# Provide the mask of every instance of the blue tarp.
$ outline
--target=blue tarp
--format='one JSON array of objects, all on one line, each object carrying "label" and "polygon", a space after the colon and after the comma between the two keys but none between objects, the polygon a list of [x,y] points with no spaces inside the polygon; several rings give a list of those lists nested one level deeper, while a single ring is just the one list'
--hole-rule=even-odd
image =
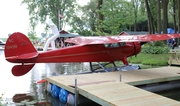
[{"label": "blue tarp", "polygon": [[167,28],[167,33],[170,34],[174,34],[174,30],[171,28]]},{"label": "blue tarp", "polygon": [[[167,33],[169,34],[173,34],[174,32],[175,31],[171,28],[167,28]],[[171,44],[172,43],[172,39],[169,39],[168,38],[167,43]]]}]

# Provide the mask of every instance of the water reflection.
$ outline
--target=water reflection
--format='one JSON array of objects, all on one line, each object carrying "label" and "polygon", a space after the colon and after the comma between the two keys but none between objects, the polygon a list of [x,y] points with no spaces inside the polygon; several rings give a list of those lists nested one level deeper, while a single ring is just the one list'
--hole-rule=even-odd
[{"label": "water reflection", "polygon": [[50,75],[67,75],[74,74],[80,72],[89,71],[90,67],[89,69],[89,63],[49,63],[47,68],[48,68],[48,66],[51,71]]},{"label": "water reflection", "polygon": [[[44,79],[49,76],[54,76],[65,75],[74,74],[78,72],[82,72],[88,69],[89,69],[88,64],[84,63],[39,63],[34,66],[34,67],[31,71],[31,86],[30,90],[31,94],[33,94],[36,100],[40,101],[38,102],[50,101],[51,105],[54,106],[63,106],[65,105],[58,100],[59,99],[54,98],[49,95],[48,96],[46,90],[45,92],[46,87],[45,83],[39,84],[37,84],[37,81]],[[60,105],[57,105],[58,104]]]},{"label": "water reflection", "polygon": [[[0,94],[4,94],[4,96],[2,96],[10,101],[11,101],[11,99],[15,94],[20,93],[29,93],[32,95],[34,95],[35,99],[41,102],[47,101],[49,97],[47,97],[47,95],[45,91],[46,87],[44,83],[42,84],[37,84],[37,81],[44,79],[49,76],[56,75],[65,75],[74,74],[78,72],[82,72],[90,70],[89,69],[89,64],[87,63],[50,63],[44,64],[46,63],[40,63],[36,64],[30,72],[22,76],[18,77],[13,76],[11,72],[12,67],[15,65],[15,64],[7,62],[5,59],[4,54],[4,50],[0,50],[0,64],[1,68],[0,81],[1,86],[0,90]],[[54,103],[56,103],[55,101]]]},{"label": "water reflection", "polygon": [[30,80],[29,82],[30,77],[30,73],[29,73],[24,76],[20,77],[16,77],[12,75],[11,70],[14,65],[15,64],[10,63],[6,61],[4,55],[4,51],[2,50],[0,50],[0,69],[1,67],[0,72],[1,70],[0,79],[1,88],[0,90],[0,94],[4,93],[5,94],[4,96],[8,98],[11,98],[13,94],[17,93],[18,92],[29,92],[30,84],[29,85]]},{"label": "water reflection", "polygon": [[34,83],[42,79],[44,79],[49,76],[54,76],[65,75],[76,74],[76,73],[88,71],[90,68],[89,69],[89,64],[87,63],[40,63],[36,64],[30,72],[31,72],[31,77],[32,81],[30,81]]},{"label": "water reflection", "polygon": [[173,89],[166,91],[161,92],[157,92],[157,94],[170,98],[175,100],[180,101],[180,89],[178,87],[177,89]]}]

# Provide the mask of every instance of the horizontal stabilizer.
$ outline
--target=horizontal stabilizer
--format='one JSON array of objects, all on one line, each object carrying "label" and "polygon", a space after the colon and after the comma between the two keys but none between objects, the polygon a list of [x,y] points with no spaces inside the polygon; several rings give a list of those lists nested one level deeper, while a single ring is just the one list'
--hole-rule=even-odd
[{"label": "horizontal stabilizer", "polygon": [[12,74],[15,76],[21,76],[27,73],[32,69],[35,64],[29,64],[27,65],[15,65],[12,69]]},{"label": "horizontal stabilizer", "polygon": [[34,58],[38,56],[38,53],[36,52],[32,53],[29,53],[17,56],[6,57],[7,60],[14,59],[30,59]]}]

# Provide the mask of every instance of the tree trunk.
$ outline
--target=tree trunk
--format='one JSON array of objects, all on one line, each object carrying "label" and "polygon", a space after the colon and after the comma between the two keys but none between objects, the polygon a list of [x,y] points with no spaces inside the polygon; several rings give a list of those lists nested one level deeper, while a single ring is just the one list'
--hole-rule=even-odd
[{"label": "tree trunk", "polygon": [[158,20],[157,24],[158,32],[160,35],[161,31],[161,5],[160,0],[157,0],[157,10],[158,8],[157,17],[157,22]]},{"label": "tree trunk", "polygon": [[168,21],[168,10],[167,12],[168,8],[168,4],[169,0],[162,0],[163,14],[163,33],[167,33]]},{"label": "tree trunk", "polygon": [[[177,30],[176,29],[176,9],[175,0],[173,0],[173,14],[174,26],[174,32],[175,34]],[[180,0],[178,0],[178,1],[179,1]]]},{"label": "tree trunk", "polygon": [[[98,28],[101,32],[102,30],[100,27],[102,20],[103,22],[104,17],[102,13],[100,12],[98,12]],[[98,8],[97,6],[98,10],[101,10],[102,7],[101,7],[103,3],[103,0],[98,0]]]},{"label": "tree trunk", "polygon": [[[180,0],[177,0],[178,4],[178,33],[180,33]],[[180,38],[178,39],[178,43],[179,45]]]},{"label": "tree trunk", "polygon": [[152,34],[154,32],[153,21],[152,22],[153,19],[151,14],[150,9],[148,2],[148,0],[145,0],[145,4],[147,12],[148,22],[148,29],[150,34]]},{"label": "tree trunk", "polygon": [[131,0],[134,10],[134,31],[138,30],[137,29],[137,25],[136,27],[137,21],[137,14],[138,10],[139,2],[138,0]]}]

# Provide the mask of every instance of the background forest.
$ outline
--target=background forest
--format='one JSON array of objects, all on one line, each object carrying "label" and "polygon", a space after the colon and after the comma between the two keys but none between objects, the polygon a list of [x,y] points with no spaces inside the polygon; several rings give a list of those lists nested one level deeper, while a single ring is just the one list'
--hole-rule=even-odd
[{"label": "background forest", "polygon": [[[167,28],[172,28],[176,31],[180,32],[180,0],[89,0],[86,5],[81,6],[76,0],[23,0],[21,4],[26,4],[28,7],[30,17],[31,27],[29,32],[29,36],[36,35],[34,31],[38,23],[44,24],[46,19],[50,17],[60,30],[64,28],[67,25],[73,28],[68,32],[77,33],[84,36],[99,35],[114,35],[118,34],[122,31],[147,31],[150,33],[167,33]],[[59,18],[59,14],[63,14],[63,18]],[[44,34],[41,35],[44,36]]]}]

